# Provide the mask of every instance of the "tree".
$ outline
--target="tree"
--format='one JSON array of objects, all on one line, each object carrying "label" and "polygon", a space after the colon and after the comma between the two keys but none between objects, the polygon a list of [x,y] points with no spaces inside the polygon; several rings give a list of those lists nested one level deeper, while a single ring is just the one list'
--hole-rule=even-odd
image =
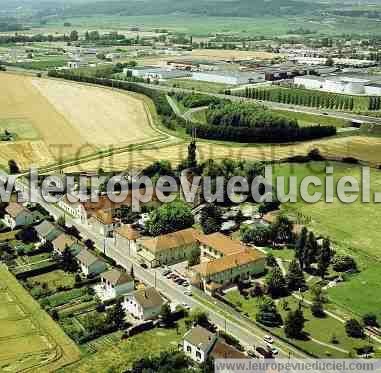
[{"label": "tree", "polygon": [[114,307],[109,308],[107,312],[106,322],[113,325],[119,329],[123,328],[125,324],[125,313],[122,306],[122,301],[118,300]]},{"label": "tree", "polygon": [[300,267],[299,263],[295,260],[293,260],[290,264],[288,271],[288,272],[285,278],[288,289],[291,291],[299,290],[299,289],[303,290],[306,288],[306,284],[303,272]]},{"label": "tree", "polygon": [[200,223],[204,233],[209,234],[214,233],[220,231],[222,223],[222,213],[220,208],[214,204],[210,203],[212,204],[208,204],[202,209],[200,219]]},{"label": "tree", "polygon": [[62,227],[65,227],[66,226],[66,222],[65,215],[63,215],[59,217],[57,221],[57,224]]},{"label": "tree", "polygon": [[256,315],[256,320],[264,325],[271,327],[275,327],[281,325],[282,323],[282,319],[280,314],[278,313],[275,302],[270,298],[268,297],[262,297],[262,298],[259,304],[258,311]]},{"label": "tree", "polygon": [[65,247],[61,259],[62,267],[65,272],[73,273],[77,272],[78,268],[78,264],[74,257],[70,248],[69,247]]},{"label": "tree", "polygon": [[284,330],[287,337],[290,338],[301,338],[303,335],[303,331],[305,320],[301,308],[297,308],[299,309],[289,311],[289,312],[286,317]]},{"label": "tree", "polygon": [[189,254],[188,261],[188,267],[191,267],[200,264],[201,252],[199,246],[194,246],[196,247],[193,247]]},{"label": "tree", "polygon": [[311,306],[311,311],[314,316],[320,318],[325,316],[325,312],[323,307],[323,303],[320,301],[314,301]]},{"label": "tree", "polygon": [[367,326],[374,327],[378,327],[379,325],[378,321],[377,320],[377,316],[374,314],[370,313],[363,315],[363,323]]},{"label": "tree", "polygon": [[173,321],[170,306],[168,303],[164,303],[161,308],[160,314],[162,322],[167,326],[167,327],[171,325]]},{"label": "tree", "polygon": [[159,355],[153,356],[148,356],[144,357],[139,360],[135,361],[132,366],[131,373],[190,373],[195,371],[191,366],[191,361],[187,358],[183,352],[163,351]]},{"label": "tree", "polygon": [[330,242],[328,239],[324,239],[323,244],[318,255],[318,272],[322,279],[324,279],[326,273],[329,266],[331,262],[332,256],[333,251],[332,251],[330,246]]},{"label": "tree", "polygon": [[308,236],[305,248],[303,255],[303,259],[304,267],[307,271],[311,268],[311,264],[315,262],[316,260],[316,255],[318,250],[318,246],[317,241],[313,232],[310,232]]},{"label": "tree", "polygon": [[297,241],[295,249],[295,256],[298,260],[301,268],[302,270],[304,267],[304,254],[307,242],[308,235],[308,231],[306,227],[303,227],[300,236]]},{"label": "tree", "polygon": [[275,257],[272,253],[269,253],[266,258],[266,265],[269,267],[278,267],[278,264]]},{"label": "tree", "polygon": [[52,319],[55,321],[59,321],[60,318],[57,310],[55,309],[53,309],[51,315]]},{"label": "tree", "polygon": [[12,174],[16,174],[20,173],[20,170],[18,165],[16,161],[12,159],[8,161],[9,173]]},{"label": "tree", "polygon": [[313,301],[317,302],[326,303],[327,300],[322,287],[320,284],[316,284],[311,287],[311,289],[312,297]]},{"label": "tree", "polygon": [[272,226],[273,236],[273,241],[279,243],[291,243],[293,239],[293,225],[286,215],[281,215],[279,216],[278,216],[275,222]]},{"label": "tree", "polygon": [[334,270],[338,272],[344,272],[352,270],[353,271],[357,270],[357,265],[353,257],[349,256],[348,256],[339,255],[334,257],[332,261],[333,267]]},{"label": "tree", "polygon": [[192,310],[192,311],[189,316],[186,320],[185,322],[188,328],[192,326],[193,325],[198,325],[204,327],[209,330],[211,327],[211,325],[208,318],[208,314],[202,310],[197,308],[197,309]]},{"label": "tree", "polygon": [[78,37],[78,32],[75,30],[73,30],[70,34],[69,38],[71,42],[72,41],[78,41],[79,35]]},{"label": "tree", "polygon": [[197,167],[197,150],[196,141],[193,139],[190,143],[188,147],[188,154],[187,161],[187,165],[189,168],[193,168]]},{"label": "tree", "polygon": [[345,324],[345,328],[347,335],[353,338],[363,338],[364,336],[364,332],[363,328],[359,322],[355,319],[349,319],[351,320],[347,320]]},{"label": "tree", "polygon": [[173,232],[191,227],[194,223],[194,218],[192,212],[190,208],[185,202],[181,201],[176,201],[163,205],[149,214],[149,219],[146,224],[146,228],[149,234],[153,236],[156,236]]},{"label": "tree", "polygon": [[279,297],[285,295],[287,292],[286,282],[284,278],[280,268],[276,266],[272,268],[272,269],[266,277],[266,281],[267,289],[268,293],[273,297]]}]

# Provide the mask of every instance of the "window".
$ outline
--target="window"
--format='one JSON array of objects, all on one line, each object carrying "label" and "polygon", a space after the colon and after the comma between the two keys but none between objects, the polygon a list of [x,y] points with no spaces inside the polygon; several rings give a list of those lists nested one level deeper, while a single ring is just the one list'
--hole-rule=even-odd
[{"label": "window", "polygon": [[201,359],[201,353],[198,351],[196,351],[196,357],[199,359]]},{"label": "window", "polygon": [[188,345],[187,348],[187,352],[191,352],[192,348],[191,350],[191,346]]}]

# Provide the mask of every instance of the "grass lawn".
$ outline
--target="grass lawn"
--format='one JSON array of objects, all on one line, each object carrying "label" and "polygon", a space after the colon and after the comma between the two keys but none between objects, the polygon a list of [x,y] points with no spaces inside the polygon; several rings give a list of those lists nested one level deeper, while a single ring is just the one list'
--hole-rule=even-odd
[{"label": "grass lawn", "polygon": [[121,372],[130,368],[133,362],[144,357],[155,355],[166,350],[177,350],[178,343],[182,340],[185,330],[184,322],[179,322],[178,333],[176,328],[170,329],[158,328],[148,331],[142,333],[124,340],[120,339],[121,333],[114,335],[103,337],[88,344],[90,350],[96,350],[97,352],[90,354],[77,363],[62,370],[62,372],[71,372],[84,373],[97,371],[104,372],[110,370]]},{"label": "grass lawn", "polygon": [[65,65],[66,64],[66,60],[61,58],[55,58],[57,59],[39,60],[27,62],[20,62],[13,64],[14,66],[33,70],[46,70],[57,67],[61,67]]},{"label": "grass lawn", "polygon": [[[301,213],[312,220],[306,225],[318,235],[330,237],[336,251],[354,256],[361,270],[359,274],[354,275],[345,282],[329,290],[328,295],[331,302],[339,306],[344,307],[346,311],[351,311],[355,314],[360,316],[368,312],[375,312],[381,319],[381,313],[378,300],[381,299],[381,289],[377,277],[381,272],[381,264],[379,260],[381,256],[381,249],[379,243],[381,239],[381,232],[378,226],[381,218],[381,211],[376,203],[364,203],[360,201],[350,204],[343,204],[335,197],[333,203],[319,202],[315,204],[300,202],[294,204],[288,203],[283,205],[283,209],[287,214],[295,216]],[[299,182],[305,175],[314,175],[320,177],[324,175],[324,163],[310,163],[308,164],[284,164],[275,166],[275,174],[284,176],[293,175],[297,176]],[[353,176],[360,181],[361,167],[340,163],[330,163],[334,168],[334,175],[335,179],[344,175]],[[373,192],[380,188],[381,180],[381,171],[371,170],[371,191]],[[316,191],[324,189],[317,186]]]},{"label": "grass lawn", "polygon": [[176,86],[180,88],[187,89],[193,89],[197,91],[209,92],[214,93],[220,93],[225,90],[231,88],[231,86],[226,84],[220,83],[216,83],[206,82],[189,79],[181,79],[178,78],[174,79],[170,79],[165,82],[166,85],[172,86]]},{"label": "grass lawn", "polygon": [[206,123],[206,109],[204,110],[197,111],[193,113],[192,113],[191,117],[193,121],[201,123]]},{"label": "grass lawn", "polygon": [[351,276],[350,280],[339,284],[335,287],[329,289],[328,292],[329,299],[338,305],[361,316],[370,312],[376,314],[381,321],[380,290],[380,281],[381,265],[373,265],[359,273]]},{"label": "grass lawn", "polygon": [[[358,201],[350,204],[345,204],[339,201],[335,195],[333,203],[327,203],[320,201],[314,204],[305,203],[298,195],[298,203],[287,203],[282,205],[284,212],[295,216],[299,213],[306,217],[310,217],[311,221],[308,225],[310,229],[314,230],[317,234],[329,237],[333,242],[335,246],[341,249],[367,256],[381,258],[381,248],[378,244],[381,239],[381,231],[378,227],[378,222],[381,218],[381,210],[376,203],[361,203],[361,195]],[[288,176],[296,176],[298,186],[304,177],[313,175],[319,177],[323,182],[323,187],[310,188],[311,193],[316,190],[322,192],[324,197],[324,187],[325,165],[333,166],[334,170],[334,179],[336,181],[343,176],[354,176],[361,186],[361,168],[357,166],[343,163],[333,162],[326,164],[322,162],[313,162],[305,164],[286,164],[275,165],[273,172],[275,176],[285,176],[287,181]],[[376,170],[371,170],[371,194],[380,189],[381,179],[381,172]],[[288,183],[286,181],[286,191],[288,187]]]},{"label": "grass lawn", "polygon": [[34,283],[47,284],[49,290],[54,292],[58,289],[63,287],[72,288],[75,283],[75,276],[71,273],[67,273],[61,270],[57,270],[40,275],[28,278],[28,282],[32,284]]},{"label": "grass lawn", "polygon": [[0,120],[0,133],[6,130],[17,135],[17,140],[35,140],[40,138],[39,134],[37,130],[33,126],[28,119],[24,118],[4,118]]},{"label": "grass lawn", "polygon": [[[324,344],[328,344],[329,346],[320,344],[313,340],[291,340],[294,344],[311,353],[320,357],[344,358],[349,356],[346,351],[354,353],[354,349],[365,345],[368,341],[354,339],[347,336],[345,332],[344,325],[338,321],[330,317],[320,319],[313,316],[310,311],[309,307],[303,305],[303,311],[306,321],[304,331],[312,338]],[[258,302],[256,298],[250,298],[247,300],[240,295],[238,291],[231,291],[225,296],[228,300],[235,304],[254,321],[258,307]],[[292,297],[286,297],[290,309],[295,309],[298,305],[298,300]],[[286,337],[282,328],[270,328],[274,334],[284,338]],[[281,314],[284,321],[288,311],[283,310],[282,304],[282,300],[278,302],[278,310]],[[339,345],[332,345],[331,339],[334,335],[339,341]],[[340,351],[334,348],[336,347],[345,351]]]},{"label": "grass lawn", "polygon": [[311,126],[320,124],[321,125],[331,125],[340,128],[350,124],[345,120],[328,116],[321,115],[317,115],[302,113],[283,110],[270,110],[273,112],[281,115],[290,119],[297,119],[300,126]]},{"label": "grass lawn", "polygon": [[40,302],[49,304],[52,307],[57,307],[65,304],[84,296],[88,293],[86,288],[76,288],[67,291],[63,291],[47,297]]},{"label": "grass lawn", "polygon": [[15,230],[13,231],[0,233],[0,241],[10,240],[14,240],[16,235],[19,231],[20,230]]},{"label": "grass lawn", "polygon": [[63,366],[78,360],[80,357],[80,352],[73,342],[69,339],[55,322],[42,310],[37,302],[33,299],[10,273],[5,266],[1,265],[0,270],[1,295],[0,312],[0,371],[24,371],[28,370],[55,371]]}]

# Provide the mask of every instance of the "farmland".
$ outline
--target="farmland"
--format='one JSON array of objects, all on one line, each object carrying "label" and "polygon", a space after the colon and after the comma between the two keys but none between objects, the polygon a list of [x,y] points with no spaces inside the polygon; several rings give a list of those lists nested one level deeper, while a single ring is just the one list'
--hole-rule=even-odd
[{"label": "farmland", "polygon": [[[314,148],[319,148],[321,152],[324,156],[340,159],[344,157],[354,157],[375,164],[379,164],[380,160],[381,139],[376,137],[356,136],[318,140],[291,145],[284,145],[262,146],[239,144],[231,145],[227,143],[219,142],[209,143],[201,140],[198,144],[198,155],[200,160],[204,161],[210,158],[217,159],[229,158],[234,159],[271,160],[280,160],[291,156],[300,155],[305,155]],[[77,166],[66,168],[65,171],[70,172],[82,170],[97,170],[100,166],[106,170],[119,170],[131,167],[144,167],[152,163],[156,160],[165,159],[169,160],[173,165],[177,165],[180,161],[186,157],[187,151],[187,143],[154,148],[146,150],[136,150],[128,155],[120,154],[94,161],[83,163]]]},{"label": "farmland", "polygon": [[41,166],[55,162],[65,155],[65,157],[81,156],[95,152],[100,149],[111,147],[120,147],[153,139],[158,134],[150,125],[150,117],[138,95],[131,95],[88,86],[81,86],[70,83],[51,80],[41,80],[29,77],[2,73],[0,77],[0,84],[7,92],[0,99],[0,124],[3,129],[7,128],[9,122],[11,130],[33,139],[33,141],[23,140],[10,143],[1,143],[0,163],[6,164],[10,158],[17,160],[21,168],[25,168],[32,162]]},{"label": "farmland", "polygon": [[1,328],[0,355],[0,370],[12,372],[19,371],[23,371],[27,369],[37,369],[43,371],[50,371],[58,369],[79,359],[79,351],[75,345],[25,291],[12,275],[7,270],[4,266],[0,266],[1,290],[0,323]]}]

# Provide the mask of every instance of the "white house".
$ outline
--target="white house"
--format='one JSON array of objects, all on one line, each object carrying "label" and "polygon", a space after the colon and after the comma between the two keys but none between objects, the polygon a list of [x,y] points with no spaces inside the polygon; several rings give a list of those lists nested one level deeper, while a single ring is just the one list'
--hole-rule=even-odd
[{"label": "white house", "polygon": [[76,257],[76,259],[78,263],[83,274],[86,276],[99,274],[103,272],[107,269],[107,266],[105,262],[91,253],[90,251],[86,249],[82,249]]},{"label": "white house", "polygon": [[156,319],[160,314],[161,308],[165,301],[164,300],[156,289],[151,287],[140,290],[138,290],[131,294],[125,296],[123,306],[125,310],[135,318],[139,320],[149,320]]},{"label": "white house", "polygon": [[110,270],[102,273],[101,276],[101,280],[103,288],[107,296],[107,298],[111,299],[134,291],[134,280],[129,274],[125,272],[121,272],[115,269]]},{"label": "white house", "polygon": [[5,224],[9,226],[12,230],[19,227],[31,225],[40,219],[38,214],[34,214],[21,204],[13,202],[10,202],[8,206],[5,209],[5,213],[4,220]]},{"label": "white house", "polygon": [[183,352],[194,361],[198,363],[202,363],[206,361],[210,352],[217,340],[216,335],[205,329],[199,326],[196,326],[191,329],[184,335],[183,340]]},{"label": "white house", "polygon": [[[80,220],[83,223],[87,223],[87,213],[85,208],[84,207],[83,203],[79,202],[80,201],[75,202],[71,202],[70,203],[69,198],[66,194],[57,204],[59,207],[73,217]],[[73,201],[74,201],[74,197],[71,197]]]}]

